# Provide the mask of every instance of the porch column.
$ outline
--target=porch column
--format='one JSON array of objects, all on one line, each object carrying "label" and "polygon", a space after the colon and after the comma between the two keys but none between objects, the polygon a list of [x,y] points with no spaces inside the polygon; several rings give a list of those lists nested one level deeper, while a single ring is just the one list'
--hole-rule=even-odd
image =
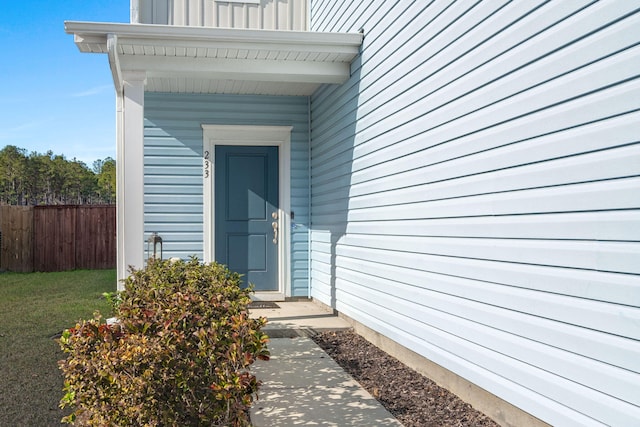
[{"label": "porch column", "polygon": [[128,267],[142,268],[144,264],[143,171],[144,105],[144,84],[146,76],[145,72],[123,72],[123,93],[117,93],[117,112],[116,116],[117,136],[117,266],[118,290],[122,290],[124,285],[120,281],[128,276]]}]

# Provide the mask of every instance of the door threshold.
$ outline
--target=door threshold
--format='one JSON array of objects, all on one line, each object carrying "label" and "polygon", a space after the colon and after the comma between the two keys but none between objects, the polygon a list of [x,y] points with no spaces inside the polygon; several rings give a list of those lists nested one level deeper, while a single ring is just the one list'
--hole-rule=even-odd
[{"label": "door threshold", "polygon": [[254,301],[285,301],[285,297],[284,293],[280,292],[274,292],[256,291],[251,298]]}]

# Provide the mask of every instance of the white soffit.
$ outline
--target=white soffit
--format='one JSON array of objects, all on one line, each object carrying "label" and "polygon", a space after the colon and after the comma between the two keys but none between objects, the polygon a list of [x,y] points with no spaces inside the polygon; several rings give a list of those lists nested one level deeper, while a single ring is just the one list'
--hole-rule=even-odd
[{"label": "white soffit", "polygon": [[358,53],[362,40],[362,33],[327,33],[168,26],[162,25],[101,23],[87,22],[65,22],[65,32],[74,35],[74,40],[80,51],[92,53],[107,53],[116,87],[120,91],[124,74],[131,71],[147,73],[146,90],[160,92],[203,93],[270,94],[277,95],[310,95],[321,83],[340,84],[349,79],[351,62]]}]

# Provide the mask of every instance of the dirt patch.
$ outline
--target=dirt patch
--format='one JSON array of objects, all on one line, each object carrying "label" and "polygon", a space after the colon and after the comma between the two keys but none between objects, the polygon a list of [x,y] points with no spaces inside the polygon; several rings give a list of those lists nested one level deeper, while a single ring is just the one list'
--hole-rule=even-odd
[{"label": "dirt patch", "polygon": [[432,427],[455,426],[498,427],[498,424],[460,399],[456,395],[437,385],[431,380],[416,372],[355,333],[350,331],[324,332],[311,338],[371,394],[406,427]]}]

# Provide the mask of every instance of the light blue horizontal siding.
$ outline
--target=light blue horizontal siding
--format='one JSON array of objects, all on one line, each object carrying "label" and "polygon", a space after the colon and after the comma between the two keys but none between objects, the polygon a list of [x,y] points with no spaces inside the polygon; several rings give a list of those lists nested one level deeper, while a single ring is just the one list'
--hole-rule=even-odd
[{"label": "light blue horizontal siding", "polygon": [[515,2],[409,2],[313,0],[310,23],[314,31],[356,31],[363,27],[365,36],[361,54],[352,65],[352,79],[340,86],[324,86],[312,96],[311,197],[312,214],[311,249],[312,296],[326,303],[552,425],[633,425],[640,417],[640,170],[640,15],[636,1]]},{"label": "light blue horizontal siding", "polygon": [[291,137],[291,207],[295,214],[295,226],[292,230],[291,260],[292,296],[308,296],[309,153],[308,97],[239,96],[235,95],[197,95],[145,93],[144,197],[145,233],[158,232],[163,239],[165,257],[187,257],[194,255],[203,258],[203,208],[202,153],[203,141],[202,124],[237,125],[260,125],[293,126]]}]

